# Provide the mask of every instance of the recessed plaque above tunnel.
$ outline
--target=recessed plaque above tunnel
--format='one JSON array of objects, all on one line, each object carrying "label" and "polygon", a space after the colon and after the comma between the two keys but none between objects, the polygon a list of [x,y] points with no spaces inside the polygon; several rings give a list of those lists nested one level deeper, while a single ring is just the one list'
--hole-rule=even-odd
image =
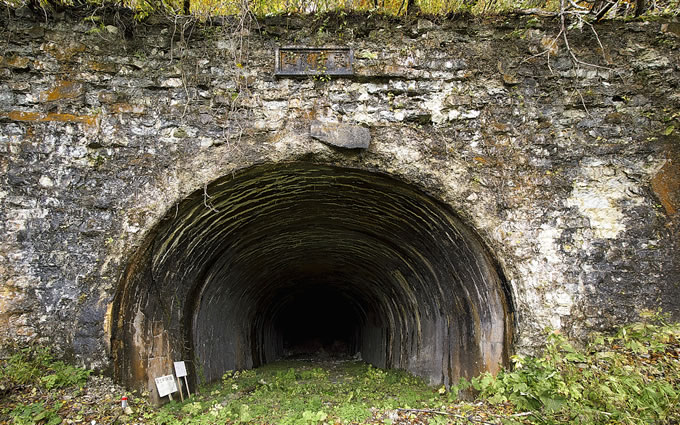
[{"label": "recessed plaque above tunnel", "polygon": [[276,49],[275,56],[275,75],[280,76],[319,76],[323,75],[332,76],[350,76],[354,74],[353,67],[353,50],[348,47],[316,47],[292,46],[290,47],[280,47]]}]

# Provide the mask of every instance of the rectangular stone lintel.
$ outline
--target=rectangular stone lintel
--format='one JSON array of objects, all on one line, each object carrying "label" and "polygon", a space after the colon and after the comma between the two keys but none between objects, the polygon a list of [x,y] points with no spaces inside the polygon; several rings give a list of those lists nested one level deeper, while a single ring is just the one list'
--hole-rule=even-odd
[{"label": "rectangular stone lintel", "polygon": [[348,47],[315,47],[292,46],[288,47],[277,47],[275,54],[275,76],[318,76],[322,75],[333,76],[349,76],[354,75],[353,66],[353,50]]}]

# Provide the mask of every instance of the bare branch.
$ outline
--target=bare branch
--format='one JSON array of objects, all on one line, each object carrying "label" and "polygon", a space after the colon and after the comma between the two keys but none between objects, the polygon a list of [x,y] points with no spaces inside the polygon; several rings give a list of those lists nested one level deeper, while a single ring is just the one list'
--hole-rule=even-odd
[{"label": "bare branch", "polygon": [[204,184],[203,191],[203,200],[204,206],[210,210],[212,212],[219,213],[220,211],[215,208],[209,201],[211,197],[207,192],[207,184]]},{"label": "bare branch", "polygon": [[580,89],[579,91],[576,87],[575,90],[579,96],[583,107],[587,115],[592,117],[585,103],[585,101],[582,95],[581,94]]},{"label": "bare branch", "polygon": [[552,12],[544,10],[537,8],[532,8],[528,9],[521,9],[513,11],[514,14],[521,15],[534,15],[544,17],[553,17],[558,15],[558,13],[556,12]]},{"label": "bare branch", "polygon": [[607,58],[605,54],[605,51],[602,43],[597,32],[592,24],[593,23],[587,22],[589,21],[584,21],[591,29],[593,32],[600,48],[603,56],[603,58],[606,63],[610,63]]},{"label": "bare branch", "polygon": [[[574,53],[569,43],[568,32],[566,25],[566,17],[567,13],[565,6],[565,0],[560,0],[560,20],[561,32],[565,46],[572,60],[576,65],[580,65],[587,66],[600,69],[611,70],[611,68],[583,61],[578,58]],[[576,14],[577,18],[584,22],[582,14]],[[599,43],[599,37],[598,40]]]},{"label": "bare branch", "polygon": [[580,10],[585,12],[589,12],[587,11],[591,10],[586,7],[580,6],[576,4],[573,0],[568,0],[571,7],[576,8],[574,9]]}]

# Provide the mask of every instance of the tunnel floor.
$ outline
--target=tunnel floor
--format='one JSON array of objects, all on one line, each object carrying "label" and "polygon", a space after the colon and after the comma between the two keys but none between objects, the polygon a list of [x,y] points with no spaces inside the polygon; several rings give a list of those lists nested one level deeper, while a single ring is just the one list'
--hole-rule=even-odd
[{"label": "tunnel floor", "polygon": [[494,371],[507,362],[512,332],[512,305],[507,284],[494,258],[474,230],[460,220],[450,208],[418,189],[381,173],[303,163],[262,165],[218,180],[184,199],[161,221],[129,263],[116,300],[112,344],[117,378],[132,385],[148,382],[176,358],[189,359],[192,370],[207,382],[219,379],[225,371],[254,368],[284,358],[315,355],[346,357],[358,354],[376,367],[405,369],[425,378],[428,382],[449,384],[462,376],[472,376],[486,370]]},{"label": "tunnel floor", "polygon": [[[401,420],[395,408],[427,408],[434,396],[446,401],[446,395],[439,394],[436,389],[426,384],[423,380],[403,371],[377,369],[364,362],[343,358],[308,360],[286,360],[269,363],[250,371],[230,374],[218,384],[211,387],[200,400],[211,406],[224,406],[223,410],[234,412],[217,418],[218,424],[223,417],[229,418],[228,422],[242,420],[242,406],[248,406],[246,423],[258,424],[323,423],[382,424],[386,423],[407,424],[432,423],[431,421]],[[315,420],[304,420],[320,413]],[[401,415],[404,420],[409,416],[406,411]]]}]

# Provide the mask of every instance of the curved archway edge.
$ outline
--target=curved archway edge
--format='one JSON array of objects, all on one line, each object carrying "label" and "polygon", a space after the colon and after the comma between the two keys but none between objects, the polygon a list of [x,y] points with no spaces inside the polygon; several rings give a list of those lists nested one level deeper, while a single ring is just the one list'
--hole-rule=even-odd
[{"label": "curved archway edge", "polygon": [[[360,352],[365,360],[379,367],[407,369],[433,383],[450,384],[462,376],[470,377],[486,370],[494,372],[508,360],[513,334],[513,311],[510,289],[494,258],[478,236],[445,205],[412,186],[381,173],[300,162],[261,165],[215,180],[204,190],[194,191],[156,225],[129,261],[113,304],[111,347],[116,378],[131,387],[154,389],[153,377],[168,373],[174,360],[187,359],[193,376],[208,381],[219,378],[226,370],[252,368],[306,348],[305,344],[329,350],[334,346],[345,355]],[[301,331],[294,323],[318,323],[316,330]]]}]

